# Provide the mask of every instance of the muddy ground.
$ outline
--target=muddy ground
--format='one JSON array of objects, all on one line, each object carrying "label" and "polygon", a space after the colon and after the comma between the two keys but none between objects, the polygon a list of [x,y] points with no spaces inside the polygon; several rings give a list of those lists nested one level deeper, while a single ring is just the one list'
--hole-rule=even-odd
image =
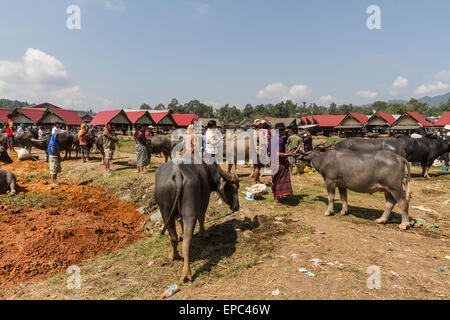
[{"label": "muddy ground", "polygon": [[[419,221],[408,231],[399,230],[400,215],[396,206],[390,223],[385,226],[375,224],[374,220],[380,216],[384,207],[384,194],[365,195],[349,192],[350,215],[325,217],[327,198],[323,180],[316,172],[293,177],[294,195],[283,199],[283,206],[274,206],[270,193],[261,200],[247,201],[243,192],[252,184],[248,168],[238,168],[241,179],[240,212],[233,214],[214,194],[207,214],[208,240],[194,238],[192,269],[195,281],[182,285],[174,299],[450,299],[450,209],[450,177],[434,167],[431,180],[418,177],[419,168],[413,167],[410,217]],[[170,246],[168,236],[159,236],[157,225],[149,229],[142,226],[148,216],[136,212],[139,206],[153,203],[152,194],[155,168],[163,159],[152,158],[153,167],[145,176],[135,173],[135,156],[121,152],[113,162],[112,175],[105,175],[98,160],[84,165],[74,160],[63,163],[62,186],[52,191],[48,183],[47,166],[42,162],[15,163],[1,168],[17,173],[22,190],[13,202],[9,196],[0,197],[0,297],[19,299],[156,299],[169,286],[177,282],[181,273],[182,261],[170,262],[167,257]],[[66,268],[75,264],[81,266],[82,286],[80,290],[68,290]],[[366,284],[374,267],[380,270],[380,289],[370,289]],[[299,272],[299,267],[312,271],[314,278]],[[335,211],[339,212],[341,204],[337,200]],[[270,183],[270,177],[262,177],[265,183]],[[423,211],[412,206],[433,210]]]}]

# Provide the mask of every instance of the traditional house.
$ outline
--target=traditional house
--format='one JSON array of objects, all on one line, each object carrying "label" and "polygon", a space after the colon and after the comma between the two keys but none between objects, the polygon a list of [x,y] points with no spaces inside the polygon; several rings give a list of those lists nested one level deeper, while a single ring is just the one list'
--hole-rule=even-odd
[{"label": "traditional house", "polygon": [[66,129],[77,128],[81,126],[84,122],[80,116],[76,111],[71,110],[67,110],[59,108],[47,108],[42,117],[38,123],[39,125],[50,126],[54,125],[54,123],[60,123],[66,126]]},{"label": "traditional house", "polygon": [[126,113],[122,110],[113,110],[109,111],[103,111],[98,113],[93,119],[89,125],[95,126],[99,126],[104,127],[109,123],[113,124],[115,128],[121,130],[124,135],[132,124]]},{"label": "traditional house", "polygon": [[158,132],[166,133],[169,132],[177,127],[177,125],[172,115],[172,111],[168,110],[169,111],[158,111],[154,110],[156,111],[149,111],[151,117],[155,123]]},{"label": "traditional house", "polygon": [[252,120],[248,118],[244,119],[244,120],[240,122],[239,127],[240,128],[246,130],[251,129],[249,128],[253,128],[253,124],[254,124]]},{"label": "traditional house", "polygon": [[7,119],[8,114],[12,114],[13,112],[13,110],[7,109],[0,109],[0,122],[3,126],[5,124],[8,119],[8,117]]},{"label": "traditional house", "polygon": [[444,112],[442,116],[439,119],[434,125],[438,127],[443,127],[447,125],[450,125],[450,112]]},{"label": "traditional house", "polygon": [[140,125],[148,126],[157,124],[155,122],[148,111],[143,110],[141,111],[126,111],[126,114],[129,119],[135,127],[139,125]]},{"label": "traditional house", "polygon": [[325,136],[330,136],[336,133],[336,126],[337,126],[347,117],[344,115],[313,115],[315,116],[310,116],[313,121],[313,123],[318,124],[319,128],[318,132],[323,134]]},{"label": "traditional house", "polygon": [[198,116],[194,114],[172,114],[172,116],[177,126],[177,128],[186,128],[190,125],[195,123],[194,122],[198,120]]},{"label": "traditional house", "polygon": [[88,114],[86,114],[81,117],[84,122],[89,124],[92,120],[93,118],[94,117]]},{"label": "traditional house", "polygon": [[217,128],[221,129],[221,124],[219,120],[220,119],[214,118],[200,118],[196,121],[201,122],[202,128],[202,129],[206,129],[207,125],[209,121],[215,121],[217,126]]},{"label": "traditional house", "polygon": [[13,118],[13,122],[17,124],[21,124],[22,123],[26,126],[37,126],[44,114],[46,109],[31,109],[25,108],[23,109],[16,109],[12,112]]},{"label": "traditional house", "polygon": [[366,123],[365,125],[367,132],[386,133],[388,133],[389,129],[393,124],[396,120],[392,114],[386,113],[374,113],[369,119]]},{"label": "traditional house", "polygon": [[44,103],[38,104],[26,107],[23,109],[38,109],[45,110],[49,108],[52,109],[63,109],[47,102]]},{"label": "traditional house", "polygon": [[232,129],[236,129],[239,125],[239,123],[231,119],[227,121],[226,121],[222,127],[225,130]]},{"label": "traditional house", "polygon": [[274,128],[277,123],[283,123],[287,129],[290,129],[297,128],[297,119],[295,118],[271,118],[271,120],[269,121],[272,128]]},{"label": "traditional house", "polygon": [[336,127],[339,136],[349,136],[364,135],[364,126],[368,120],[367,116],[363,114],[349,113]]},{"label": "traditional house", "polygon": [[396,121],[391,127],[390,130],[398,134],[410,134],[420,129],[426,132],[432,125],[423,118],[420,114],[412,112],[407,112],[400,116]]}]

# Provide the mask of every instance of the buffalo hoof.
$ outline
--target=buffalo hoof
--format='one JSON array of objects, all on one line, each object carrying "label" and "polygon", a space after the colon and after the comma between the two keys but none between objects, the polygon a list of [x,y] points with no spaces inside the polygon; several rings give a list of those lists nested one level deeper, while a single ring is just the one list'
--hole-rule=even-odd
[{"label": "buffalo hoof", "polygon": [[327,216],[331,216],[335,213],[327,211],[326,211],[324,215]]},{"label": "buffalo hoof", "polygon": [[380,224],[385,224],[389,221],[388,220],[387,218],[380,218],[374,221],[377,223]]},{"label": "buffalo hoof", "polygon": [[348,215],[348,211],[341,211],[339,214],[339,215],[344,216]]},{"label": "buffalo hoof", "polygon": [[179,252],[172,253],[174,252],[170,252],[168,257],[170,258],[168,259],[172,261],[181,260],[181,256],[177,253]]},{"label": "buffalo hoof", "polygon": [[209,238],[209,234],[205,231],[200,234],[200,235],[202,239],[208,239]]},{"label": "buffalo hoof", "polygon": [[186,275],[184,275],[180,278],[180,282],[183,283],[185,283],[189,281],[192,281],[192,275],[190,274]]},{"label": "buffalo hoof", "polygon": [[410,227],[410,223],[408,222],[404,222],[400,224],[399,227],[400,229],[405,230],[406,230]]}]

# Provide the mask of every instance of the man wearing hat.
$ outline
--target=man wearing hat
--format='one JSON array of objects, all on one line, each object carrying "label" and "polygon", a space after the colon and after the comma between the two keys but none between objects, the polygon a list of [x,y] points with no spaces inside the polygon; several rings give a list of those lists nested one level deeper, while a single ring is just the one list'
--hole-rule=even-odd
[{"label": "man wearing hat", "polygon": [[283,196],[288,196],[293,194],[292,190],[290,170],[290,165],[288,161],[288,157],[294,157],[297,155],[294,153],[287,153],[286,150],[286,140],[285,142],[286,128],[283,122],[275,124],[275,129],[278,130],[278,137],[272,137],[279,140],[279,145],[278,150],[270,150],[272,145],[269,145],[269,149],[271,153],[276,152],[276,156],[277,160],[278,168],[277,172],[272,172],[272,189],[274,196],[275,203],[278,205],[280,203],[279,198]]}]

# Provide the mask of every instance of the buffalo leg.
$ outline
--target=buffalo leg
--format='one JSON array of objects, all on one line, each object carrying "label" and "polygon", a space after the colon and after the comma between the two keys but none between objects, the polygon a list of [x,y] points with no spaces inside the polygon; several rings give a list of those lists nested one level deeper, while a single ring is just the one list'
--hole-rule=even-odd
[{"label": "buffalo leg", "polygon": [[167,163],[169,158],[169,154],[165,152],[163,152],[165,159],[165,163]]},{"label": "buffalo leg", "polygon": [[381,217],[375,221],[378,223],[380,223],[384,224],[388,222],[388,220],[393,208],[397,202],[396,201],[391,194],[387,191],[385,191],[385,195],[386,203],[385,209]]},{"label": "buffalo leg", "polygon": [[205,212],[199,216],[199,226],[200,230],[199,231],[200,235],[203,239],[207,239],[208,238],[208,234],[205,229],[204,225],[205,221]]},{"label": "buffalo leg", "polygon": [[426,178],[430,178],[429,173],[429,171],[431,164],[425,163],[427,164],[422,164],[422,176]]},{"label": "buffalo leg", "polygon": [[402,221],[399,227],[400,228],[404,230],[408,229],[410,225],[410,221],[408,213],[408,209],[409,205],[405,195],[399,202],[398,202],[402,212]]},{"label": "buffalo leg", "polygon": [[181,230],[181,232],[178,238],[178,241],[181,242],[183,241],[183,238],[184,230],[183,222],[182,218],[181,218],[177,219],[177,220],[180,226]]},{"label": "buffalo leg", "polygon": [[347,189],[343,188],[339,188],[340,197],[342,202],[342,209],[340,213],[340,215],[344,215],[343,216],[347,215],[348,211],[349,211],[347,199]]},{"label": "buffalo leg", "polygon": [[169,223],[168,228],[169,233],[172,247],[172,250],[170,254],[169,255],[169,259],[174,261],[181,258],[178,252],[178,237],[175,224],[175,220],[173,218],[172,220],[167,223]]},{"label": "buffalo leg", "polygon": [[184,233],[183,248],[183,254],[184,262],[182,276],[180,280],[181,282],[192,281],[192,276],[190,268],[190,252],[192,240],[196,222],[195,212],[188,212],[187,214],[183,214]]},{"label": "buffalo leg", "polygon": [[325,211],[325,216],[330,216],[334,214],[334,208],[335,192],[336,186],[334,185],[327,185],[328,199],[328,208],[326,212]]},{"label": "buffalo leg", "polygon": [[231,172],[233,165],[234,164],[228,164],[228,173],[232,173]]}]

